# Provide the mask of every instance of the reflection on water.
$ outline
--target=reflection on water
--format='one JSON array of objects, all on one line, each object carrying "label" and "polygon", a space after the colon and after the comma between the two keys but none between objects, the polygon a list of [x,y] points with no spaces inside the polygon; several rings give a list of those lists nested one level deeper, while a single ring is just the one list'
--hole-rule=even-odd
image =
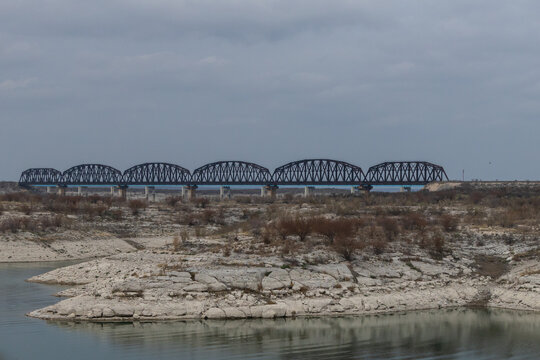
[{"label": "reflection on water", "polygon": [[34,308],[56,301],[50,294],[58,290],[54,287],[24,283],[24,278],[48,270],[33,266],[0,265],[0,359],[33,358],[38,356],[42,359],[82,358],[169,359],[355,359],[373,358],[386,359],[493,359],[497,358],[536,359],[540,353],[540,314],[498,310],[442,310],[378,316],[274,320],[195,321],[181,322],[106,324],[90,323],[48,322],[26,318],[21,314]]}]

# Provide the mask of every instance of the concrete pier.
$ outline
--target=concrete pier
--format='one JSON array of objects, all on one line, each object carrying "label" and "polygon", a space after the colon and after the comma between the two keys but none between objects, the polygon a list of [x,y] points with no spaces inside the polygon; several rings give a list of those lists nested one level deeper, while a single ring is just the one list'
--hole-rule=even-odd
[{"label": "concrete pier", "polygon": [[264,197],[269,197],[273,199],[275,199],[277,192],[278,186],[276,185],[267,185],[262,189],[264,192]]},{"label": "concrete pier", "polygon": [[196,191],[197,187],[196,185],[188,185],[183,187],[183,192],[185,191],[188,200],[190,200],[195,199],[196,195]]},{"label": "concrete pier", "polygon": [[400,190],[402,192],[411,192],[411,186],[402,186]]},{"label": "concrete pier", "polygon": [[54,188],[51,186],[47,186],[46,188],[46,192],[47,194],[51,194],[54,193]]},{"label": "concrete pier", "polygon": [[230,186],[221,186],[220,189],[220,199],[230,199],[231,197],[231,193]]},{"label": "concrete pier", "polygon": [[128,186],[119,186],[118,189],[118,195],[124,200],[128,199],[127,198],[127,192]]},{"label": "concrete pier", "polygon": [[304,197],[309,197],[313,195],[315,188],[316,187],[310,186],[306,186],[304,189]]},{"label": "concrete pier", "polygon": [[152,201],[155,201],[155,187],[153,186],[145,186],[145,196],[146,200],[149,200],[150,196],[152,197]]},{"label": "concrete pier", "polygon": [[67,187],[62,185],[58,185],[57,188],[57,194],[60,196],[65,196],[66,194],[66,189]]},{"label": "concrete pier", "polygon": [[110,193],[111,197],[114,197],[115,193],[115,189],[117,189],[113,186],[111,186],[110,189]]},{"label": "concrete pier", "polygon": [[369,194],[373,186],[369,185],[361,185],[359,186],[352,186],[351,189],[351,194],[355,195],[356,194],[365,194],[365,195]]},{"label": "concrete pier", "polygon": [[77,192],[78,196],[83,196],[84,189],[88,188],[85,186],[78,186]]}]

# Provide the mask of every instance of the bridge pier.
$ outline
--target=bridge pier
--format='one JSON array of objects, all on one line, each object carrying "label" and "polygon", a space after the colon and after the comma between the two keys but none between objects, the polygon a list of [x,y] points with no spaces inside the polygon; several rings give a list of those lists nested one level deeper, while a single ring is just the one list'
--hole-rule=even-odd
[{"label": "bridge pier", "polygon": [[230,199],[231,197],[231,193],[230,186],[221,186],[220,189],[220,199],[224,199],[225,198]]},{"label": "bridge pier", "polygon": [[66,190],[67,186],[63,185],[57,185],[57,194],[60,196],[65,196],[66,194]]},{"label": "bridge pier", "polygon": [[51,186],[47,186],[46,188],[46,192],[47,194],[51,194],[54,193],[54,188]]},{"label": "bridge pier", "polygon": [[128,199],[127,198],[127,192],[128,186],[126,185],[120,185],[122,186],[118,186],[118,195],[124,200]]},{"label": "bridge pier", "polygon": [[115,186],[111,186],[110,189],[110,196],[113,197],[114,197],[115,193],[116,186],[115,188]]},{"label": "bridge pier", "polygon": [[146,200],[149,200],[150,195],[152,195],[152,201],[155,201],[155,187],[153,186],[145,186],[145,196]]},{"label": "bridge pier", "polygon": [[304,197],[309,197],[313,195],[315,188],[316,187],[310,186],[306,186],[304,189]]},{"label": "bridge pier", "polygon": [[264,197],[269,197],[273,199],[275,199],[277,192],[278,186],[276,185],[265,185],[261,190],[261,195]]},{"label": "bridge pier", "polygon": [[78,186],[78,188],[77,192],[78,196],[83,196],[83,190],[87,188],[86,186]]},{"label": "bridge pier", "polygon": [[187,199],[190,200],[195,199],[196,195],[196,191],[197,187],[196,185],[188,185],[183,187],[183,195],[184,193],[187,195]]},{"label": "bridge pier", "polygon": [[365,185],[356,186],[352,186],[351,189],[351,194],[355,195],[356,194],[360,193],[363,194],[368,195],[373,188],[374,187],[368,184],[363,184]]},{"label": "bridge pier", "polygon": [[411,192],[411,186],[402,186],[400,190],[400,192]]}]

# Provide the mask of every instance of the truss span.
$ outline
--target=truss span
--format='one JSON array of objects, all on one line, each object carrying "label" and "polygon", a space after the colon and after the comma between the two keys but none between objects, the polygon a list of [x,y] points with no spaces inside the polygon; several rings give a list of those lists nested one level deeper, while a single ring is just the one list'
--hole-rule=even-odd
[{"label": "truss span", "polygon": [[24,185],[54,185],[62,182],[62,173],[56,169],[50,168],[31,168],[23,171],[19,180],[19,184]]},{"label": "truss span", "polygon": [[69,185],[123,185],[123,177],[120,171],[110,166],[98,164],[82,164],[72,167],[64,172],[62,178],[62,184]]},{"label": "truss span", "polygon": [[259,165],[252,163],[240,161],[219,161],[202,166],[195,170],[192,175],[191,183],[197,185],[268,185],[271,181],[272,175],[268,169]]},{"label": "truss span", "polygon": [[123,182],[127,184],[146,185],[185,185],[190,183],[191,179],[191,175],[190,171],[180,166],[168,163],[146,163],[142,164],[136,165],[126,170],[123,174]]},{"label": "truss span", "polygon": [[363,172],[361,168],[346,162],[327,159],[308,159],[288,163],[279,167],[274,171],[273,178],[273,183],[277,185],[360,185],[363,181]]},{"label": "truss span", "polygon": [[442,166],[436,165],[428,162],[412,161],[402,161],[398,162],[386,162],[370,167],[366,175],[364,183],[371,185],[423,185],[431,182],[448,180],[447,174]]},{"label": "truss span", "polygon": [[385,162],[371,167],[365,174],[360,167],[346,162],[327,159],[307,159],[288,163],[279,167],[272,173],[265,167],[252,163],[240,161],[221,161],[208,164],[198,168],[192,173],[187,169],[177,165],[166,163],[146,163],[133,166],[122,173],[113,167],[97,164],[83,164],[75,166],[63,172],[50,168],[35,168],[24,170],[18,183],[25,186],[32,185],[116,185],[120,186],[135,185],[321,185],[345,185],[360,186],[383,185],[423,185],[431,182],[449,180],[443,167],[428,162],[414,161]]}]

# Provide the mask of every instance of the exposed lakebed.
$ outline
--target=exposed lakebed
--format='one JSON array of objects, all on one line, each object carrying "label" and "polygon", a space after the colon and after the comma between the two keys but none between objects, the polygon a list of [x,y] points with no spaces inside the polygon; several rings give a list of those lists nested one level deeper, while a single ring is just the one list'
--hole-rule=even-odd
[{"label": "exposed lakebed", "polygon": [[50,359],[77,358],[81,359],[114,358],[147,359],[151,358],[198,359],[223,358],[246,359],[272,359],[291,358],[328,359],[371,358],[400,359],[434,358],[441,359],[486,359],[499,358],[534,359],[540,351],[540,313],[500,310],[451,309],[353,317],[305,318],[267,320],[255,319],[243,320],[130,323],[47,322],[26,317],[26,312],[58,302],[51,295],[64,287],[24,282],[27,278],[51,270],[68,263],[26,263],[22,264],[0,264],[0,359]]}]

